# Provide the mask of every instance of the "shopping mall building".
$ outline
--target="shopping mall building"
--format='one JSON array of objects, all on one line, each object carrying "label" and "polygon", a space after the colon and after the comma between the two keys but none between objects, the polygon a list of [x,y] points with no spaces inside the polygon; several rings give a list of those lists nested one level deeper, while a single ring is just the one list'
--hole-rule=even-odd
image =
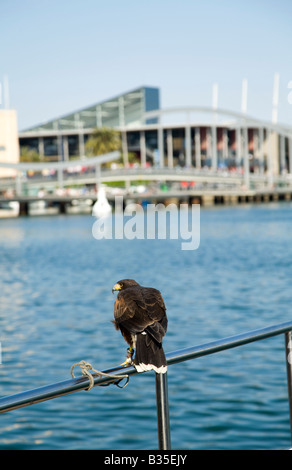
[{"label": "shopping mall building", "polygon": [[19,132],[19,141],[20,149],[26,147],[36,150],[44,160],[61,161],[85,156],[85,144],[94,129],[104,127],[114,128],[121,132],[124,161],[127,163],[128,153],[135,153],[142,166],[150,165],[174,167],[217,168],[249,168],[251,172],[262,172],[271,171],[274,175],[287,172],[292,173],[292,129],[269,121],[262,121],[249,117],[243,113],[237,113],[214,107],[190,107],[167,109],[160,109],[160,89],[153,87],[142,87],[65,115],[23,131]]}]

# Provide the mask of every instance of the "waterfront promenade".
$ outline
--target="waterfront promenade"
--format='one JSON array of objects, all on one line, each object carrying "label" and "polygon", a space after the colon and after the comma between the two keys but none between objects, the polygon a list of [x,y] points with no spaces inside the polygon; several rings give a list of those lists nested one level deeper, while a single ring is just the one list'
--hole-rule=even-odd
[{"label": "waterfront promenade", "polygon": [[[218,204],[229,204],[258,203],[276,201],[290,201],[292,197],[292,181],[291,174],[273,175],[262,172],[246,174],[243,170],[238,169],[229,171],[225,169],[214,171],[210,169],[200,169],[182,167],[170,168],[151,167],[143,168],[139,166],[127,168],[120,168],[116,165],[112,168],[102,168],[102,164],[119,158],[119,151],[106,155],[76,162],[68,162],[19,164],[15,166],[16,174],[15,178],[0,179],[0,207],[11,202],[19,202],[19,215],[30,215],[29,207],[33,203],[42,201],[43,205],[56,208],[58,213],[67,213],[74,205],[76,212],[79,205],[86,204],[88,209],[94,204],[97,198],[97,191],[100,185],[105,185],[107,197],[110,203],[114,203],[115,195],[123,195],[124,203],[135,202],[143,204],[151,203],[176,204],[186,203],[190,205],[195,203],[207,206]],[[83,162],[83,167],[76,164]]]}]

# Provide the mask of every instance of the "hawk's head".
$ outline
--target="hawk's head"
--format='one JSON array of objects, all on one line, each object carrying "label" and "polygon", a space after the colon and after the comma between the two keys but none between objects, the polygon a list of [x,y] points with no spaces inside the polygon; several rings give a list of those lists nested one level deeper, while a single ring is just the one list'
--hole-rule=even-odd
[{"label": "hawk's head", "polygon": [[125,280],[118,281],[114,286],[112,289],[112,292],[117,291],[123,290],[129,287],[135,286],[139,286],[139,285],[135,280],[129,279],[123,279]]}]

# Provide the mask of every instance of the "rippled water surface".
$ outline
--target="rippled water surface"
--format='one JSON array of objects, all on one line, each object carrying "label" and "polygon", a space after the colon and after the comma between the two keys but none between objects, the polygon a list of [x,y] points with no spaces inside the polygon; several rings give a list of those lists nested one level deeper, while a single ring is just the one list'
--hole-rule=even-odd
[{"label": "rippled water surface", "polygon": [[[201,210],[201,238],[199,250],[182,252],[180,240],[95,240],[92,235],[93,219],[89,216],[58,216],[0,220],[0,339],[2,346],[2,364],[0,368],[0,397],[70,378],[70,365],[81,360],[87,360],[100,370],[115,366],[124,360],[126,345],[111,323],[115,296],[110,292],[113,284],[124,277],[133,278],[146,286],[154,286],[161,290],[167,306],[169,326],[164,345],[165,351],[172,351],[289,320],[292,314],[292,205],[279,205],[228,207]],[[287,448],[290,444],[288,398],[283,335],[231,350],[169,367],[168,376],[172,449],[256,449]],[[154,374],[150,373],[132,377],[127,387],[121,390],[114,386],[99,387],[0,415],[0,449],[157,449],[157,430]]]}]

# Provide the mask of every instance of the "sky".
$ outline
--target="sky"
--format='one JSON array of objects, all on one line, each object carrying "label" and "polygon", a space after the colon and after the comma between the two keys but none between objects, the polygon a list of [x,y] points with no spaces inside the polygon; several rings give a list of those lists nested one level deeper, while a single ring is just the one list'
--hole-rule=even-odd
[{"label": "sky", "polygon": [[0,0],[0,83],[8,78],[10,107],[17,110],[19,131],[32,126],[113,97],[141,86],[155,86],[160,88],[161,108],[181,106],[212,106],[212,83],[218,83],[218,107],[240,112],[242,80],[248,80],[247,114],[260,119],[271,121],[274,74],[278,73],[280,77],[278,122],[292,125],[292,99],[288,100],[289,91],[292,92],[292,0],[286,0],[146,0],[81,0]]}]

